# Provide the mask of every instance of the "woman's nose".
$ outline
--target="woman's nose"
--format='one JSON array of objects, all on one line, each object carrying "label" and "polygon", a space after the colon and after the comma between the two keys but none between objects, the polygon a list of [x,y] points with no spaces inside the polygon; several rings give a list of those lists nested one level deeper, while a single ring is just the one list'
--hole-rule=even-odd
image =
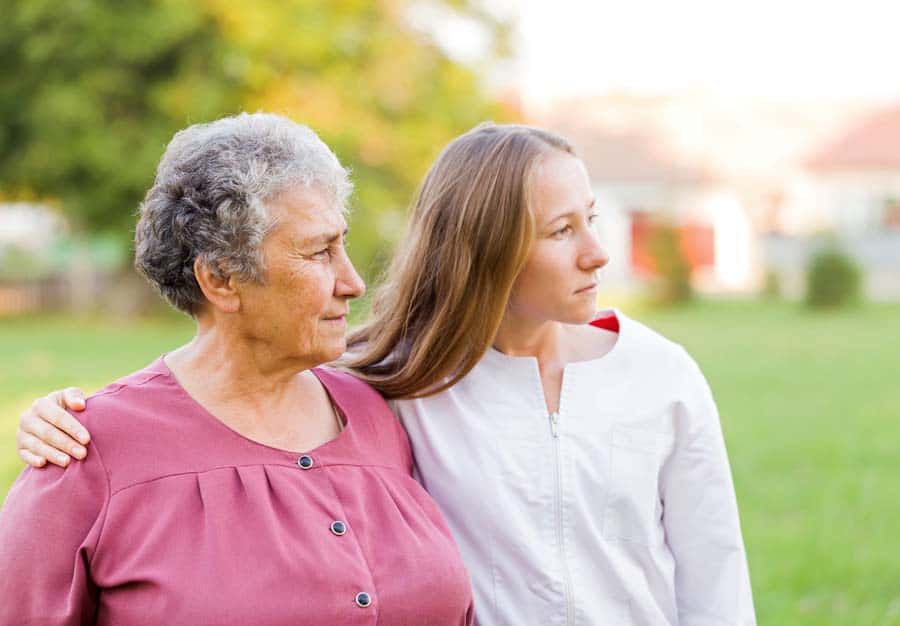
[{"label": "woman's nose", "polygon": [[336,283],[335,291],[336,295],[349,298],[356,298],[364,295],[366,287],[364,282],[353,265],[348,255],[344,252],[344,257]]},{"label": "woman's nose", "polygon": [[604,247],[601,243],[597,234],[591,229],[587,234],[587,238],[582,253],[579,258],[579,264],[582,269],[593,271],[600,269],[606,265],[609,261],[609,256]]}]

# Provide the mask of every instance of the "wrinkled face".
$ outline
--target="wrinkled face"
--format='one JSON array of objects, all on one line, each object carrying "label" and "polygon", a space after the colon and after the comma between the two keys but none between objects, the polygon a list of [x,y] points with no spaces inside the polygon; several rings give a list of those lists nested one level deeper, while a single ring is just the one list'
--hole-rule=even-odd
[{"label": "wrinkled face", "polygon": [[509,305],[510,314],[536,322],[551,321],[577,324],[589,322],[595,316],[597,309],[597,279],[594,273],[608,263],[608,256],[599,243],[593,223],[596,218],[593,195],[586,170],[581,160],[565,152],[555,150],[545,156],[536,173],[532,194],[535,223],[535,238],[524,268],[516,280]]},{"label": "wrinkled face", "polygon": [[278,223],[262,244],[266,270],[264,284],[244,283],[240,285],[242,328],[249,340],[267,343],[275,353],[286,359],[301,361],[310,366],[334,360],[346,350],[345,335],[349,300],[363,294],[365,287],[347,255],[345,248],[346,222],[340,209],[329,195],[315,188],[301,186],[282,193],[267,201],[267,210]]}]

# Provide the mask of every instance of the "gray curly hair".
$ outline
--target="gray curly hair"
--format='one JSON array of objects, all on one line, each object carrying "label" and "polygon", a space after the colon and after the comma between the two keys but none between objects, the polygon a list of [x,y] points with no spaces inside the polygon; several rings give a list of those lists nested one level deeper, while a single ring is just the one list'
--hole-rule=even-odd
[{"label": "gray curly hair", "polygon": [[170,142],[158,166],[156,177],[142,204],[135,234],[135,266],[174,307],[194,316],[204,297],[194,274],[194,262],[198,257],[218,276],[235,276],[246,281],[263,282],[266,274],[260,245],[274,224],[265,207],[266,200],[295,186],[315,186],[333,195],[335,203],[344,210],[352,188],[347,171],[334,154],[311,129],[280,115],[262,113],[242,114],[205,124],[193,125],[177,133]]}]

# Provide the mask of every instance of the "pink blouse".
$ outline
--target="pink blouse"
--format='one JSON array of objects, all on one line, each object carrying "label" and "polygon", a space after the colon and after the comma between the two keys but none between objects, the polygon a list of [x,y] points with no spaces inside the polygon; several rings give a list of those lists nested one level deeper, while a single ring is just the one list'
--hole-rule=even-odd
[{"label": "pink blouse", "polygon": [[11,490],[0,516],[0,624],[51,626],[56,624],[149,625],[327,625],[454,626],[473,623],[469,579],[449,531],[434,502],[411,477],[412,459],[406,434],[381,397],[368,386],[346,374],[325,367],[314,370],[346,423],[339,437],[307,453],[296,453],[265,446],[243,437],[209,414],[180,387],[161,358],[148,367],[112,384],[88,400],[85,412],[78,415],[93,435],[88,458],[67,468],[25,469]]}]

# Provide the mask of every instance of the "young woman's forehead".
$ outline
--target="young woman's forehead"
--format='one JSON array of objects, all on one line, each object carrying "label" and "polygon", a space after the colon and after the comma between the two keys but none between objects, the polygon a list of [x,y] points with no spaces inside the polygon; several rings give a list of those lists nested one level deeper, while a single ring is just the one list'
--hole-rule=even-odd
[{"label": "young woman's forehead", "polygon": [[542,162],[535,178],[534,199],[536,214],[541,217],[548,217],[565,209],[575,210],[588,208],[593,198],[593,193],[585,166],[581,160],[576,157],[560,152],[549,157]]}]

